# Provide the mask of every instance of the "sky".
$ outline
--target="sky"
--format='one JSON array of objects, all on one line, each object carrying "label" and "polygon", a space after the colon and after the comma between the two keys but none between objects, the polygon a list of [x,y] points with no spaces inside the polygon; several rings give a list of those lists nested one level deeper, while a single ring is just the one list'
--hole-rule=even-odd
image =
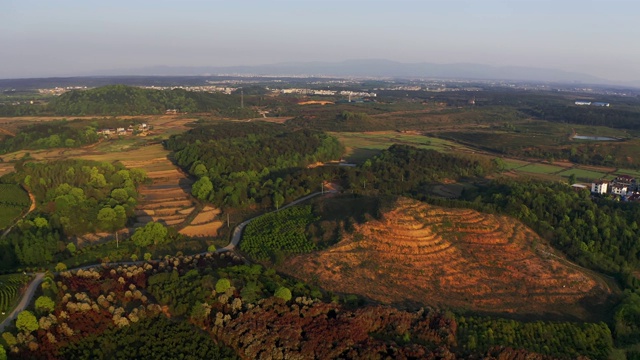
[{"label": "sky", "polygon": [[354,59],[385,59],[409,63],[473,63],[497,66],[521,66],[556,69],[584,73],[617,82],[640,81],[640,51],[639,0],[312,0],[49,0],[0,0],[0,78],[89,75],[115,69],[133,69],[151,66],[210,66],[255,65],[289,62],[325,61],[335,62]]}]

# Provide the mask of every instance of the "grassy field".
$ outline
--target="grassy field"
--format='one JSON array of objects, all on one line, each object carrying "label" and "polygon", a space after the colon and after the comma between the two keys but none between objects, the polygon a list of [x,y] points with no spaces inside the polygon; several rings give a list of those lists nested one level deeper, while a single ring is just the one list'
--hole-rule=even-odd
[{"label": "grassy field", "polygon": [[517,169],[527,165],[531,163],[530,162],[512,159],[505,158],[503,160],[505,164],[505,170],[517,170]]},{"label": "grassy field", "polygon": [[531,163],[528,165],[524,166],[517,169],[518,172],[524,172],[538,174],[554,174],[562,171],[565,167],[535,163]]},{"label": "grassy field", "polygon": [[594,180],[604,178],[608,173],[599,172],[583,169],[578,168],[575,168],[564,171],[557,174],[564,177],[568,177],[574,175],[578,181],[590,182]]},{"label": "grassy field", "polygon": [[348,132],[330,133],[343,143],[347,149],[346,160],[350,162],[360,163],[386,149],[393,144],[400,144],[413,146],[425,149],[431,149],[443,152],[449,152],[458,150],[467,150],[465,147],[447,140],[410,133],[403,133],[392,131],[381,131],[379,132]]}]

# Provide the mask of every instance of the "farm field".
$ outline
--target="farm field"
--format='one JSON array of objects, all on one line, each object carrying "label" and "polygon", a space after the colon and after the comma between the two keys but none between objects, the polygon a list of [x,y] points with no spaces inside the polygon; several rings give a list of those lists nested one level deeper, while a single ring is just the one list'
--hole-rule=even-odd
[{"label": "farm field", "polygon": [[535,163],[529,163],[531,164],[515,169],[519,172],[524,172],[538,174],[553,174],[557,173],[561,171],[566,168],[559,166],[550,165]]},{"label": "farm field", "polygon": [[485,214],[466,209],[447,209],[429,205],[413,200],[400,198],[392,210],[386,211],[380,220],[375,220],[356,226],[354,233],[344,236],[338,244],[326,250],[293,257],[282,271],[308,281],[315,279],[326,289],[334,292],[355,293],[386,304],[403,305],[417,304],[461,308],[480,312],[563,316],[582,319],[593,319],[606,303],[606,298],[612,292],[607,283],[576,266],[550,255],[552,251],[538,235],[518,221],[504,216]]},{"label": "farm field", "polygon": [[28,193],[21,188],[20,186],[12,184],[0,184],[0,229],[3,229],[7,227],[19,216],[28,209],[31,203]]},{"label": "farm field", "polygon": [[503,160],[505,164],[505,170],[514,170],[522,167],[529,164],[529,162],[520,160],[511,159],[507,158],[503,158]]},{"label": "farm field", "polygon": [[[193,181],[175,168],[171,170],[151,171],[147,173],[148,178],[152,180],[152,184],[148,185],[144,185],[139,188],[141,198],[136,208],[137,223],[133,227],[140,227],[151,221],[160,222],[167,226],[178,226],[183,224],[188,216],[195,208],[195,203],[191,197],[190,192]],[[167,166],[173,166],[166,158]]]},{"label": "farm field", "polygon": [[21,275],[14,274],[10,275],[0,275],[0,321],[4,320],[17,301],[22,287],[30,281],[32,277],[28,275]]},{"label": "farm field", "polygon": [[574,175],[578,181],[590,182],[597,179],[605,178],[607,175],[607,173],[598,172],[584,169],[576,168],[565,170],[557,174],[564,177],[568,177]]},{"label": "farm field", "polygon": [[179,230],[179,233],[185,235],[192,237],[215,237],[218,235],[218,231],[223,225],[223,221],[219,217],[221,210],[206,205],[187,226]]}]

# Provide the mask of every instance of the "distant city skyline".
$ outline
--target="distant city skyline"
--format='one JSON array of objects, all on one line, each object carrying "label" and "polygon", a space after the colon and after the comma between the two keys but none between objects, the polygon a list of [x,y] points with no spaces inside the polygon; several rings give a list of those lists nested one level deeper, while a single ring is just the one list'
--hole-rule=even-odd
[{"label": "distant city skyline", "polygon": [[421,0],[412,1],[347,0],[309,1],[305,0],[243,1],[167,0],[111,1],[81,0],[2,0],[0,7],[0,78],[96,75],[103,71],[124,70],[157,66],[219,66],[258,65],[289,62],[323,61],[336,62],[352,59],[385,59],[408,63],[435,63],[446,64],[471,63],[495,66],[518,66],[554,69],[583,73],[618,83],[640,81],[640,47],[635,45],[640,36],[640,28],[635,23],[640,10],[640,1],[630,0]]}]

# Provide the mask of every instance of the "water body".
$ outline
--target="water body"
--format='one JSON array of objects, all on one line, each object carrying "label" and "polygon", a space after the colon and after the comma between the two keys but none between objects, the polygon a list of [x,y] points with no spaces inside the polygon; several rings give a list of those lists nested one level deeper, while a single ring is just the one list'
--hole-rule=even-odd
[{"label": "water body", "polygon": [[615,138],[599,136],[592,136],[574,135],[572,139],[588,140],[599,141],[615,141],[620,139]]}]

